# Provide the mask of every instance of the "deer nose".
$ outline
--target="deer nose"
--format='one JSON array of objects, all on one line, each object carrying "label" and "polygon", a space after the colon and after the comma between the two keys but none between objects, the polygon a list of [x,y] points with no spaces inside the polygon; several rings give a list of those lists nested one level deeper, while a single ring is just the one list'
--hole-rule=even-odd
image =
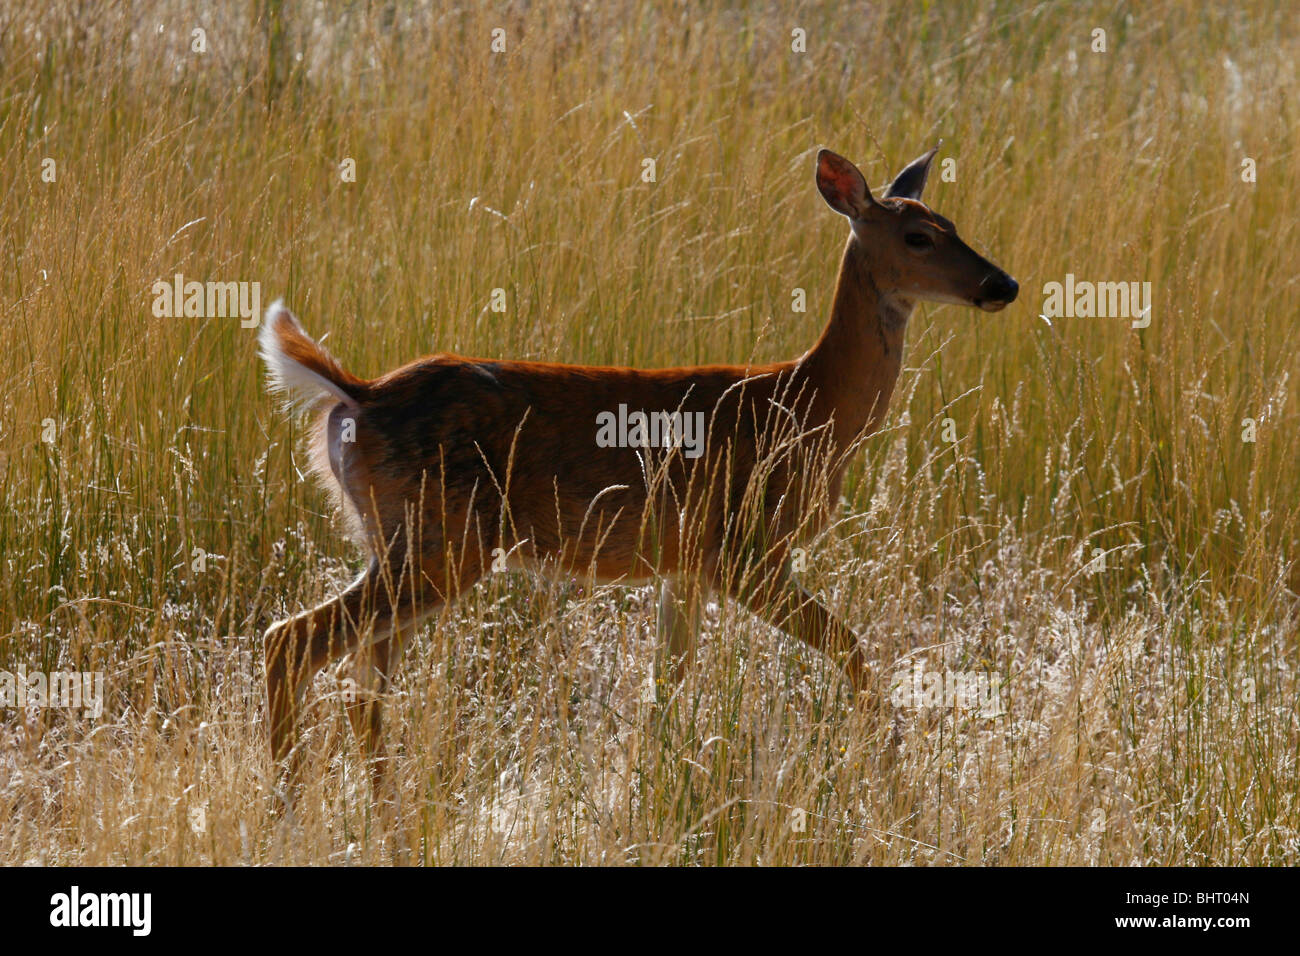
[{"label": "deer nose", "polygon": [[1005,303],[1010,303],[1016,299],[1019,287],[1017,282],[1006,273],[999,272],[990,275],[983,283],[987,298]]}]

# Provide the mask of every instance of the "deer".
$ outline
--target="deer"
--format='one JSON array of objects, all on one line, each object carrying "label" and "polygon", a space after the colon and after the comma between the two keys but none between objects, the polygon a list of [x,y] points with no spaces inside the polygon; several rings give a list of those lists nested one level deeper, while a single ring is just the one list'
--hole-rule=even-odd
[{"label": "deer", "polygon": [[[258,337],[270,388],[309,418],[310,468],[333,497],[369,561],[356,580],[335,598],[270,626],[264,636],[264,669],[271,757],[281,767],[295,754],[298,714],[312,677],[335,661],[353,669],[361,693],[346,706],[350,724],[378,789],[390,762],[383,738],[382,702],[408,640],[425,618],[451,605],[499,562],[623,583],[660,581],[657,621],[659,652],[675,683],[691,671],[703,596],[715,593],[740,602],[760,618],[826,656],[855,693],[868,688],[871,672],[866,649],[846,623],[799,583],[792,569],[792,548],[827,525],[850,459],[881,424],[899,378],[907,323],[917,301],[957,304],[996,313],[1017,299],[1018,282],[959,238],[954,224],[920,201],[938,145],[904,167],[877,200],[856,165],[826,148],[816,154],[815,182],[821,196],[849,225],[828,320],[814,346],[793,361],[648,369],[469,358],[443,353],[421,358],[371,380],[355,376],[316,342],[280,300],[269,307]],[[663,415],[665,440],[653,448],[642,433],[610,448],[596,443],[596,420],[621,406]],[[675,424],[703,422],[702,450],[686,455]]]}]

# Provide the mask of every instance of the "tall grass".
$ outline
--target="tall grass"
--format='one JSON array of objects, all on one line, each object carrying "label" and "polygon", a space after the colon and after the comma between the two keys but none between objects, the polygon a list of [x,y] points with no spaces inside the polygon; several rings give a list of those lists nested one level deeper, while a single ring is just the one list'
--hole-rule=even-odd
[{"label": "tall grass", "polygon": [[[164,863],[1295,864],[1300,854],[1297,622],[1300,417],[1290,383],[1300,352],[1297,24],[1289,3],[829,4],[514,3],[481,8],[407,3],[191,5],[163,0],[117,5],[15,0],[0,11],[0,670],[104,670],[105,713],[0,710],[0,863]],[[306,794],[286,808],[268,758],[259,674],[264,626],[334,593],[358,564],[305,472],[297,428],[265,396],[252,330],[232,318],[154,318],[151,284],[172,278],[260,282],[264,304],[281,295],[353,371],[372,376],[425,351],[650,366],[790,358],[812,345],[827,314],[845,225],[816,196],[811,159],[821,144],[849,155],[876,186],[942,137],[952,176],[932,175],[926,199],[1023,284],[1020,302],[995,317],[951,306],[918,308],[889,420],[851,468],[834,528],[809,545],[805,579],[861,633],[882,678],[912,664],[998,676],[1004,714],[896,707],[882,723],[812,657],[732,604],[709,606],[698,666],[670,707],[645,703],[655,648],[650,590],[494,575],[420,635],[395,683],[388,735],[401,756],[395,805],[375,807],[330,675],[317,679],[308,716]],[[1040,318],[1043,285],[1069,274],[1096,281],[1151,281],[1152,321]],[[807,53],[791,52],[793,28],[807,30]],[[206,30],[207,53],[192,53],[194,27]]]}]

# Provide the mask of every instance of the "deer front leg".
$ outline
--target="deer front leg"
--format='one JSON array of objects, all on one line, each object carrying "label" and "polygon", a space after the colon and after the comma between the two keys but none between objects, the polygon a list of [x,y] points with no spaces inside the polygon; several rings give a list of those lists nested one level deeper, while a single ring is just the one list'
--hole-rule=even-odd
[{"label": "deer front leg", "polygon": [[694,664],[695,636],[699,626],[702,592],[699,583],[685,576],[665,577],[661,585],[657,621],[658,638],[664,666],[656,670],[670,670],[673,682],[680,684],[688,667]]},{"label": "deer front leg", "polygon": [[783,559],[767,563],[748,575],[740,575],[728,589],[731,594],[748,605],[754,612],[785,632],[820,651],[840,666],[855,690],[863,690],[867,685],[869,670],[864,661],[861,645],[855,633],[793,578],[787,562]]}]

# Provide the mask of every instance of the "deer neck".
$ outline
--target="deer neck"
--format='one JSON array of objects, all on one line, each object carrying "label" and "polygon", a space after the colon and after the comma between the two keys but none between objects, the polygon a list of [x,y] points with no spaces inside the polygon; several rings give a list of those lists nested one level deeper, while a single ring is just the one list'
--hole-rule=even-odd
[{"label": "deer neck", "polygon": [[813,401],[814,414],[818,421],[832,420],[835,444],[843,449],[877,428],[885,413],[900,372],[904,332],[914,303],[910,300],[881,293],[873,273],[873,263],[860,241],[851,233],[843,255],[829,321],[816,345],[800,361],[798,367],[814,394]]}]

